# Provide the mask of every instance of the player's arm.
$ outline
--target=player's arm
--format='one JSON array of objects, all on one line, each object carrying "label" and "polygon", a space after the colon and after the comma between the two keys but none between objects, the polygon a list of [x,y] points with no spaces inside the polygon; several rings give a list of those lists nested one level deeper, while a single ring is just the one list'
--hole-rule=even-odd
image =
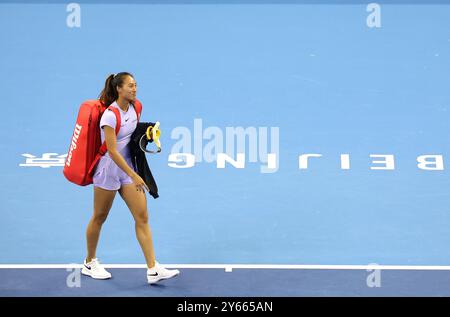
[{"label": "player's arm", "polygon": [[109,126],[106,125],[103,127],[104,131],[105,139],[107,147],[107,149],[112,160],[129,176],[133,178],[137,173],[129,166],[123,157],[119,152],[117,149],[117,143],[115,129]]}]

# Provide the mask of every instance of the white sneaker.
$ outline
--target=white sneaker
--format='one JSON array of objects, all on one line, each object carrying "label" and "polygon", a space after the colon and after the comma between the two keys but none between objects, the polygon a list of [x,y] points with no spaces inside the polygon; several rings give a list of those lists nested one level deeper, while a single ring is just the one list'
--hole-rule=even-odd
[{"label": "white sneaker", "polygon": [[84,261],[84,265],[81,271],[82,274],[85,275],[89,276],[95,279],[107,279],[111,278],[111,274],[103,268],[103,267],[100,263],[97,258],[91,260],[91,262],[87,263],[86,262],[86,258]]},{"label": "white sneaker", "polygon": [[147,269],[147,279],[149,284],[153,284],[158,282],[159,281],[164,279],[168,279],[176,276],[180,273],[179,270],[171,270],[167,269],[162,266],[157,262],[155,262],[155,266],[152,268]]}]

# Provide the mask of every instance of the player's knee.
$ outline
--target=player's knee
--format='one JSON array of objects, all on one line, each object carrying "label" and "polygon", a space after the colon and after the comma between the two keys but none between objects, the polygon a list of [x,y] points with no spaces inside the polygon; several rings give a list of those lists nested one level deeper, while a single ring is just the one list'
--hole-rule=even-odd
[{"label": "player's knee", "polygon": [[147,211],[143,211],[143,212],[138,213],[135,218],[136,225],[137,224],[147,224],[148,222],[148,215]]},{"label": "player's knee", "polygon": [[101,225],[106,221],[108,214],[109,213],[95,213],[93,217],[93,220],[96,224]]}]

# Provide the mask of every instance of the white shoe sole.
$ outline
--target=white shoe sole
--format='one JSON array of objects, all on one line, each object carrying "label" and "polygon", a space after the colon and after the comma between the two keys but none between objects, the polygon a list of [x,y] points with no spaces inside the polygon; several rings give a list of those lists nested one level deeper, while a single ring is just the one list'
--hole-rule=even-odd
[{"label": "white shoe sole", "polygon": [[162,280],[169,279],[175,277],[179,275],[179,272],[178,272],[173,275],[163,277],[159,277],[156,279],[149,280],[147,277],[148,283],[149,284],[154,284]]},{"label": "white shoe sole", "polygon": [[111,277],[111,275],[107,276],[96,276],[94,275],[88,270],[83,267],[83,269],[81,271],[82,274],[88,276],[92,277],[94,279],[98,279],[103,280],[112,278]]}]

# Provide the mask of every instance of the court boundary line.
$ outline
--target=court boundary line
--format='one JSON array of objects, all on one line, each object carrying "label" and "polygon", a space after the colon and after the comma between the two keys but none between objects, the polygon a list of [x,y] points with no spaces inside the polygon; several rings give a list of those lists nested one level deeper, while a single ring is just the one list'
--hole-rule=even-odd
[{"label": "court boundary line", "polygon": [[[164,266],[168,268],[191,269],[223,269],[227,272],[230,272],[234,269],[272,269],[295,270],[450,270],[450,266],[416,265],[377,265],[373,264],[365,265],[291,265],[261,264],[164,264]],[[82,268],[83,264],[70,263],[72,264],[0,264],[0,269],[71,269]],[[143,269],[147,267],[146,264],[102,264],[106,268],[131,269]]]}]

